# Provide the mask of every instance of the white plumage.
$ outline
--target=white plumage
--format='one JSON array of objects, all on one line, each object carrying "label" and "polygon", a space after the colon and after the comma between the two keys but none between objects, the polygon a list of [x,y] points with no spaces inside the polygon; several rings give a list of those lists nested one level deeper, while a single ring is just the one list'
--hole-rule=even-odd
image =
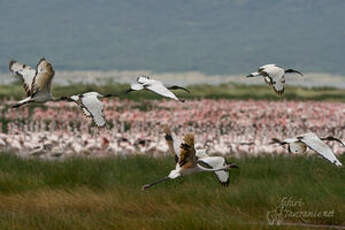
[{"label": "white plumage", "polygon": [[[213,157],[205,156],[197,158],[199,163],[200,161],[200,164],[198,164],[198,167],[201,167],[203,171],[207,171],[200,165],[205,164],[208,168],[213,169],[217,169],[226,168],[228,164],[227,164],[226,160],[222,157],[215,156]],[[229,171],[227,170],[220,170],[218,171],[214,171],[215,174],[218,180],[222,185],[227,186],[228,186],[229,182],[230,182]]]},{"label": "white plumage", "polygon": [[103,98],[104,96],[97,92],[89,92],[85,93],[71,96],[68,100],[73,101],[81,107],[85,115],[92,118],[94,122],[97,126],[102,127],[106,125],[106,121],[103,110],[104,107],[102,101],[101,103],[100,98]]},{"label": "white plumage", "polygon": [[31,91],[32,89],[32,84],[33,80],[36,74],[36,70],[29,66],[18,62],[13,60],[11,60],[9,64],[9,68],[10,72],[21,78],[25,92],[26,92],[27,96],[31,96],[32,95]]},{"label": "white plumage", "polygon": [[289,138],[282,141],[278,139],[273,139],[273,143],[278,143],[282,145],[288,144],[289,146],[289,151],[293,153],[301,154],[306,152],[308,147],[312,150],[316,152],[329,161],[339,167],[341,167],[342,163],[337,159],[334,153],[330,147],[325,143],[324,144],[323,140],[336,141],[344,145],[345,146],[344,142],[336,138],[330,136],[325,138],[320,138],[314,133],[308,133],[301,135],[294,138]]},{"label": "white plumage", "polygon": [[24,87],[28,97],[20,101],[12,107],[18,107],[23,105],[27,103],[36,102],[59,101],[72,101],[78,104],[82,109],[85,115],[92,118],[94,122],[97,126],[102,127],[106,125],[106,122],[103,110],[103,105],[99,98],[118,96],[116,95],[108,95],[104,96],[96,92],[89,92],[68,97],[53,98],[51,94],[51,83],[54,76],[54,70],[51,64],[43,57],[38,63],[35,70],[29,66],[23,64],[16,61],[10,61],[9,66],[10,71],[18,76],[22,79]]},{"label": "white plumage", "polygon": [[38,63],[35,69],[27,65],[18,62],[13,60],[9,64],[9,68],[10,72],[15,74],[16,76],[20,77],[23,82],[23,86],[25,91],[28,97],[20,101],[12,107],[18,107],[27,103],[36,102],[43,102],[56,100],[51,96],[51,83],[55,73],[53,68],[51,64],[43,57]]},{"label": "white plumage", "polygon": [[254,72],[246,76],[249,77],[253,77],[262,76],[267,84],[272,87],[275,92],[279,95],[282,95],[284,92],[285,78],[285,74],[292,73],[296,73],[302,76],[303,74],[298,71],[293,69],[289,69],[285,70],[283,68],[279,67],[274,64],[269,64],[259,67],[258,72]]},{"label": "white plumage", "polygon": [[156,80],[150,79],[150,77],[142,75],[137,78],[136,83],[131,84],[130,89],[126,91],[128,93],[132,91],[137,91],[146,89],[164,97],[170,98],[178,101],[182,101],[183,102],[184,100],[177,98],[177,97],[174,93],[169,90],[172,89],[181,89],[187,91],[185,92],[189,92],[189,90],[185,88],[176,85],[169,87],[168,88],[164,86],[162,82]]}]

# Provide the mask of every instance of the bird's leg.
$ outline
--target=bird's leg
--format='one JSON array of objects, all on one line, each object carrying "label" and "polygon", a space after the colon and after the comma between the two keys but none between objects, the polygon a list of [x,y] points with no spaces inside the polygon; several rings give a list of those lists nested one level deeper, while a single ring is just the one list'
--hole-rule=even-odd
[{"label": "bird's leg", "polygon": [[25,103],[20,104],[20,103],[10,106],[13,108],[17,108],[25,104]]},{"label": "bird's leg", "polygon": [[33,102],[35,101],[33,99],[32,101],[32,96],[30,96],[20,101],[16,104],[11,107],[13,108],[17,108],[28,103]]},{"label": "bird's leg", "polygon": [[10,107],[14,108],[17,108],[30,102],[31,101],[25,101],[27,102],[19,103],[16,104]]},{"label": "bird's leg", "polygon": [[[119,95],[115,94],[107,94],[102,97],[104,98],[117,97],[119,97]],[[128,91],[127,89],[126,93]]]},{"label": "bird's leg", "polygon": [[143,191],[151,187],[152,186],[167,180],[171,178],[168,177],[163,177],[165,178],[162,178],[149,184],[146,184],[142,186],[142,191]]},{"label": "bird's leg", "polygon": [[73,101],[70,97],[62,96],[62,97],[54,99],[53,100],[54,102],[63,101],[70,101],[68,102]]},{"label": "bird's leg", "polygon": [[183,87],[175,85],[172,86],[168,87],[166,87],[170,90],[176,90],[180,89],[185,91],[189,93],[191,92],[187,89]]}]

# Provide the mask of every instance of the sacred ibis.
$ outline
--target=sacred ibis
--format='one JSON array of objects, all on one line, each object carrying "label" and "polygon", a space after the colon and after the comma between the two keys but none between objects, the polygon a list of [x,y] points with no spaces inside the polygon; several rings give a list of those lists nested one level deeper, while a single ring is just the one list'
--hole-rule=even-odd
[{"label": "sacred ibis", "polygon": [[177,96],[172,92],[169,90],[174,90],[181,89],[189,93],[191,92],[187,89],[183,87],[175,85],[168,87],[164,86],[162,82],[158,81],[159,80],[150,79],[150,77],[145,75],[141,75],[136,79],[136,83],[131,84],[130,88],[126,91],[126,93],[133,92],[131,91],[147,90],[151,91],[159,95],[179,101],[184,102],[184,100],[182,99],[177,98]]},{"label": "sacred ibis", "polygon": [[55,73],[53,68],[51,64],[43,57],[38,63],[35,69],[27,65],[18,62],[13,60],[9,64],[9,70],[13,73],[20,77],[23,82],[24,89],[27,95],[27,98],[23,99],[12,107],[19,107],[25,104],[36,102],[42,103],[50,101],[74,101],[81,107],[83,111],[86,116],[91,116],[93,120],[97,126],[103,126],[106,124],[103,112],[103,104],[98,98],[118,96],[116,95],[108,95],[104,96],[96,92],[89,92],[69,97],[63,96],[65,97],[55,98],[53,97],[51,91],[51,83]]},{"label": "sacred ibis", "polygon": [[117,95],[110,94],[106,95],[103,95],[97,92],[86,92],[86,93],[70,96],[72,97],[62,97],[63,100],[75,102],[82,110],[85,116],[90,117],[91,117],[95,124],[99,127],[103,127],[106,125],[106,121],[103,109],[104,109],[103,103],[99,100],[102,98],[105,98],[117,96]]},{"label": "sacred ibis", "polygon": [[142,188],[142,190],[146,190],[152,186],[167,180],[173,179],[195,173],[204,172],[214,172],[219,182],[224,186],[229,186],[229,168],[239,168],[234,164],[228,164],[224,158],[216,156],[212,157],[208,156],[204,151],[196,152],[194,145],[194,134],[187,134],[185,135],[182,143],[180,144],[179,149],[176,149],[176,144],[174,147],[174,140],[171,133],[169,129],[165,129],[165,138],[169,147],[169,149],[175,156],[176,164],[176,168],[169,173],[169,175],[149,184],[145,184]]},{"label": "sacred ibis", "polygon": [[255,77],[262,76],[267,84],[272,87],[275,92],[279,95],[283,95],[284,91],[285,78],[285,74],[296,73],[302,76],[304,75],[300,72],[296,70],[292,69],[288,69],[284,70],[283,68],[279,67],[274,64],[269,64],[259,67],[258,72],[254,72],[246,76],[247,77]]},{"label": "sacred ibis", "polygon": [[289,152],[297,154],[301,154],[306,152],[308,148],[316,152],[322,156],[324,158],[339,167],[341,167],[342,163],[337,159],[334,153],[330,147],[325,143],[324,144],[323,140],[334,141],[336,141],[340,143],[345,146],[345,143],[337,138],[330,136],[329,136],[325,138],[320,138],[314,133],[307,133],[293,138],[289,138],[282,141],[276,138],[273,138],[271,143],[277,143],[281,145],[288,145],[288,148]]},{"label": "sacred ibis", "polygon": [[20,77],[23,83],[23,86],[26,93],[27,97],[16,104],[12,107],[19,107],[25,104],[34,102],[38,102],[43,103],[49,101],[58,101],[61,99],[54,98],[51,93],[51,83],[55,73],[53,68],[51,64],[45,58],[41,58],[37,65],[35,69],[29,66],[13,60],[11,60],[9,64],[9,68],[10,72],[15,74],[15,75]]}]

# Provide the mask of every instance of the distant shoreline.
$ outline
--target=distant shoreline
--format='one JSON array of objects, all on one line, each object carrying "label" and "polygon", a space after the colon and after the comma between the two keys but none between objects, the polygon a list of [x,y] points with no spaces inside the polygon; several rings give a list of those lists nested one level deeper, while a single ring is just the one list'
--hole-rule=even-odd
[{"label": "distant shoreline", "polygon": [[[135,71],[124,71],[113,70],[109,71],[56,71],[54,80],[54,84],[63,86],[75,83],[94,84],[98,84],[100,85],[110,83],[130,83],[134,81],[139,74],[147,74],[152,75],[154,79],[161,80],[168,84],[192,85],[197,84],[202,84],[219,85],[219,84],[232,82],[233,83],[253,85],[260,84],[258,85],[264,84],[263,80],[259,78],[255,79],[249,79],[245,78],[246,73],[235,75],[209,75],[198,72],[155,73],[149,70]],[[325,73],[305,73],[303,77],[295,76],[287,76],[286,78],[287,84],[296,86],[311,87],[331,87],[345,89],[345,76]],[[10,84],[14,82],[14,78],[11,78],[11,73],[0,73],[0,85]]]}]

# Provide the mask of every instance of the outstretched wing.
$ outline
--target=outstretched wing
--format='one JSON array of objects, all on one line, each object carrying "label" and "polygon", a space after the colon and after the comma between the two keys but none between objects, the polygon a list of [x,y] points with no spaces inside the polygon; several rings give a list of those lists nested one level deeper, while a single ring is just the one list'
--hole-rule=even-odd
[{"label": "outstretched wing", "polygon": [[155,80],[151,80],[146,84],[144,85],[145,89],[147,89],[162,96],[176,100],[179,100],[173,92],[172,92],[164,86],[161,82]]},{"label": "outstretched wing", "polygon": [[90,93],[86,93],[81,96],[81,105],[82,103],[84,109],[88,111],[96,125],[100,127],[102,127],[106,125],[106,122],[103,110],[103,103],[99,100],[97,95],[95,94]]},{"label": "outstretched wing", "polygon": [[318,153],[326,159],[332,163],[339,167],[343,165],[342,164],[336,157],[331,148],[320,139],[316,134],[312,133],[308,133],[296,138],[300,139],[300,141],[304,143],[313,150]]},{"label": "outstretched wing", "polygon": [[[199,159],[198,162],[199,163],[203,164],[210,168],[215,169],[223,168],[227,166],[227,164],[226,160],[222,157],[204,157],[206,158]],[[219,170],[221,171],[216,171],[214,172],[219,182],[224,186],[228,186],[230,181],[229,172],[230,171],[223,170]]]},{"label": "outstretched wing", "polygon": [[32,83],[36,74],[36,70],[29,66],[18,62],[13,60],[11,60],[9,64],[9,71],[15,74],[19,77],[20,77],[23,83],[24,91],[25,89],[26,94],[28,97],[32,95]]},{"label": "outstretched wing", "polygon": [[262,66],[261,65],[258,69],[258,72],[260,72],[265,69],[269,68],[276,67],[276,64],[267,64]]},{"label": "outstretched wing", "polygon": [[280,78],[278,78],[274,80],[273,81],[272,85],[273,89],[279,96],[283,95],[284,91],[285,80],[284,75]]},{"label": "outstretched wing", "polygon": [[173,134],[168,126],[164,126],[165,139],[168,145],[169,149],[170,152],[174,155],[176,163],[178,162],[179,158],[179,150],[180,142],[181,141],[177,140],[176,135]]},{"label": "outstretched wing", "polygon": [[88,117],[92,117],[92,118],[94,122],[97,126],[101,127],[105,126],[106,122],[105,117],[103,111],[103,106],[102,102],[98,99],[99,94],[96,92],[89,92],[82,94],[78,95],[74,95],[69,98],[71,100],[78,104],[82,109],[84,114]]},{"label": "outstretched wing", "polygon": [[37,65],[36,70],[37,73],[33,80],[32,85],[32,94],[36,94],[35,93],[44,91],[45,92],[50,93],[51,87],[51,82],[54,76],[55,72],[50,62],[48,62],[45,58],[41,58]]},{"label": "outstretched wing", "polygon": [[269,65],[260,72],[264,73],[262,74],[270,78],[270,84],[275,92],[279,95],[282,95],[284,92],[284,83],[285,85],[284,71],[283,69],[274,65]]},{"label": "outstretched wing", "polygon": [[192,134],[186,134],[184,137],[183,143],[180,146],[180,150],[179,159],[178,164],[179,162],[180,167],[187,168],[193,167],[196,162],[196,157],[195,153],[196,153],[194,145],[194,135]]}]

